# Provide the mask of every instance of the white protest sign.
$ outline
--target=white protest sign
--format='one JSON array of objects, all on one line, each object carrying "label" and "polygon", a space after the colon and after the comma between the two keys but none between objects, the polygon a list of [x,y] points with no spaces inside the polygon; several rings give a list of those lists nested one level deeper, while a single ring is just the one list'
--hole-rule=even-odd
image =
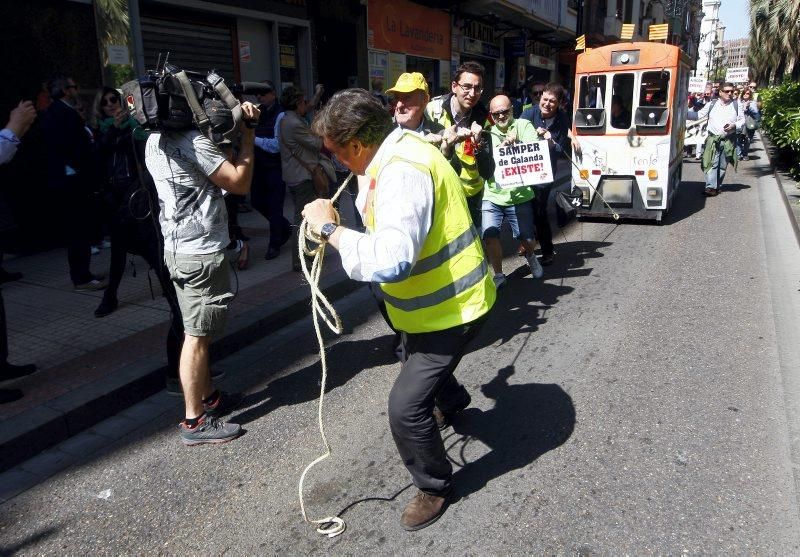
[{"label": "white protest sign", "polygon": [[706,85],[707,82],[705,78],[701,77],[690,77],[689,80],[688,93],[704,93]]},{"label": "white protest sign", "polygon": [[749,78],[749,67],[741,67],[739,68],[728,68],[726,71],[726,76],[725,81],[733,83],[744,83],[748,82]]},{"label": "white protest sign", "polygon": [[501,146],[494,148],[495,172],[494,176],[496,184],[502,188],[516,188],[547,183],[554,181],[548,144],[547,140],[527,143],[517,143]]}]

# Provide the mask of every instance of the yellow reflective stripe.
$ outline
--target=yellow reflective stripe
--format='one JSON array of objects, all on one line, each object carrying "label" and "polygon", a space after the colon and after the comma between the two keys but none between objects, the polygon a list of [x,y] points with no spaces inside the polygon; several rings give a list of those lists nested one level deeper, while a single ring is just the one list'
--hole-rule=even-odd
[{"label": "yellow reflective stripe", "polygon": [[412,268],[410,276],[416,276],[430,271],[440,266],[448,260],[473,244],[473,243],[480,238],[473,224],[466,231],[434,253],[429,256],[419,260]]},{"label": "yellow reflective stripe", "polygon": [[403,299],[395,297],[389,294],[384,290],[382,293],[385,301],[398,309],[406,312],[410,312],[431,307],[447,301],[468,290],[482,281],[485,277],[488,271],[488,264],[484,258],[477,267],[462,277],[438,290],[428,294],[407,299]]}]

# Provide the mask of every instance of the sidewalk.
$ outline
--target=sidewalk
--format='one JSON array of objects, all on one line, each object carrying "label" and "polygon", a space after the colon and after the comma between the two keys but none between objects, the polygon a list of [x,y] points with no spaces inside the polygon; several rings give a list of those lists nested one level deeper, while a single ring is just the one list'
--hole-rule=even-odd
[{"label": "sidewalk", "polygon": [[[169,309],[154,275],[148,279],[148,266],[140,257],[134,257],[135,277],[130,262],[119,290],[119,310],[103,318],[93,317],[103,292],[74,292],[68,273],[66,250],[60,249],[30,256],[4,259],[4,268],[10,272],[19,271],[25,274],[21,280],[3,285],[9,340],[9,361],[13,363],[35,363],[40,370],[33,375],[0,384],[1,388],[19,388],[26,394],[21,400],[0,405],[0,472],[130,406],[164,388],[164,367],[166,363],[166,335],[169,325]],[[250,267],[231,278],[235,289],[238,277],[238,293],[230,308],[230,316],[225,333],[212,344],[212,361],[225,356],[297,319],[309,316],[309,290],[301,273],[291,271],[290,242],[284,246],[279,257],[270,261],[265,260],[268,223],[259,213],[253,211],[239,215],[239,221],[250,241]],[[324,270],[322,285],[326,294],[335,299],[357,288],[358,283],[346,279],[334,250],[330,250]],[[92,272],[107,274],[110,249],[92,257]],[[291,221],[291,199],[287,195],[286,215]],[[342,216],[345,223],[351,214],[346,206]]]}]

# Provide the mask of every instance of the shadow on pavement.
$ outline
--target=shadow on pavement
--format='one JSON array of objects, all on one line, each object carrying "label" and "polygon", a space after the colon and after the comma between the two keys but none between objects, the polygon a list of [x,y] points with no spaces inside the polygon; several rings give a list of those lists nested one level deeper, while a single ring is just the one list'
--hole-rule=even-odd
[{"label": "shadow on pavement", "polygon": [[4,557],[7,556],[19,554],[20,552],[24,553],[26,548],[33,546],[57,534],[62,528],[49,527],[31,534],[22,540],[9,545],[0,545],[0,556]]},{"label": "shadow on pavement", "polygon": [[[244,425],[265,416],[278,407],[293,405],[315,400],[319,397],[319,388],[321,373],[319,360],[302,369],[270,382],[264,389],[248,394],[242,399],[240,406],[247,407],[255,405],[251,408],[230,416],[229,421]],[[342,341],[327,348],[328,375],[326,389],[326,393],[345,384],[362,370],[389,364],[395,362],[396,358],[392,350],[392,335],[384,335],[367,340]]]},{"label": "shadow on pavement", "polygon": [[[463,498],[479,490],[492,480],[528,465],[547,452],[559,447],[572,435],[576,421],[576,412],[571,398],[559,385],[534,383],[517,385],[509,384],[508,380],[515,372],[514,365],[500,369],[496,377],[481,387],[482,394],[496,402],[493,409],[484,411],[472,407],[459,414],[453,426],[454,434],[462,436],[451,448],[449,453],[452,460],[462,467],[455,472],[453,482],[456,498]],[[468,444],[473,440],[477,440],[489,447],[490,451],[471,463],[464,458]],[[459,445],[459,459],[453,459],[452,452]]]}]

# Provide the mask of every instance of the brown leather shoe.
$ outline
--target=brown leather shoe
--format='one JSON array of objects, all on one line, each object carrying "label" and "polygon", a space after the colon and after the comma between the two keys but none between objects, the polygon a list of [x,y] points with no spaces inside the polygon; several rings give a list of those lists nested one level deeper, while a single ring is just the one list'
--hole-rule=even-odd
[{"label": "brown leather shoe", "polygon": [[416,531],[424,528],[432,524],[442,516],[447,508],[448,504],[448,496],[437,496],[418,491],[414,498],[410,501],[404,510],[401,517],[401,525],[405,531]]}]

